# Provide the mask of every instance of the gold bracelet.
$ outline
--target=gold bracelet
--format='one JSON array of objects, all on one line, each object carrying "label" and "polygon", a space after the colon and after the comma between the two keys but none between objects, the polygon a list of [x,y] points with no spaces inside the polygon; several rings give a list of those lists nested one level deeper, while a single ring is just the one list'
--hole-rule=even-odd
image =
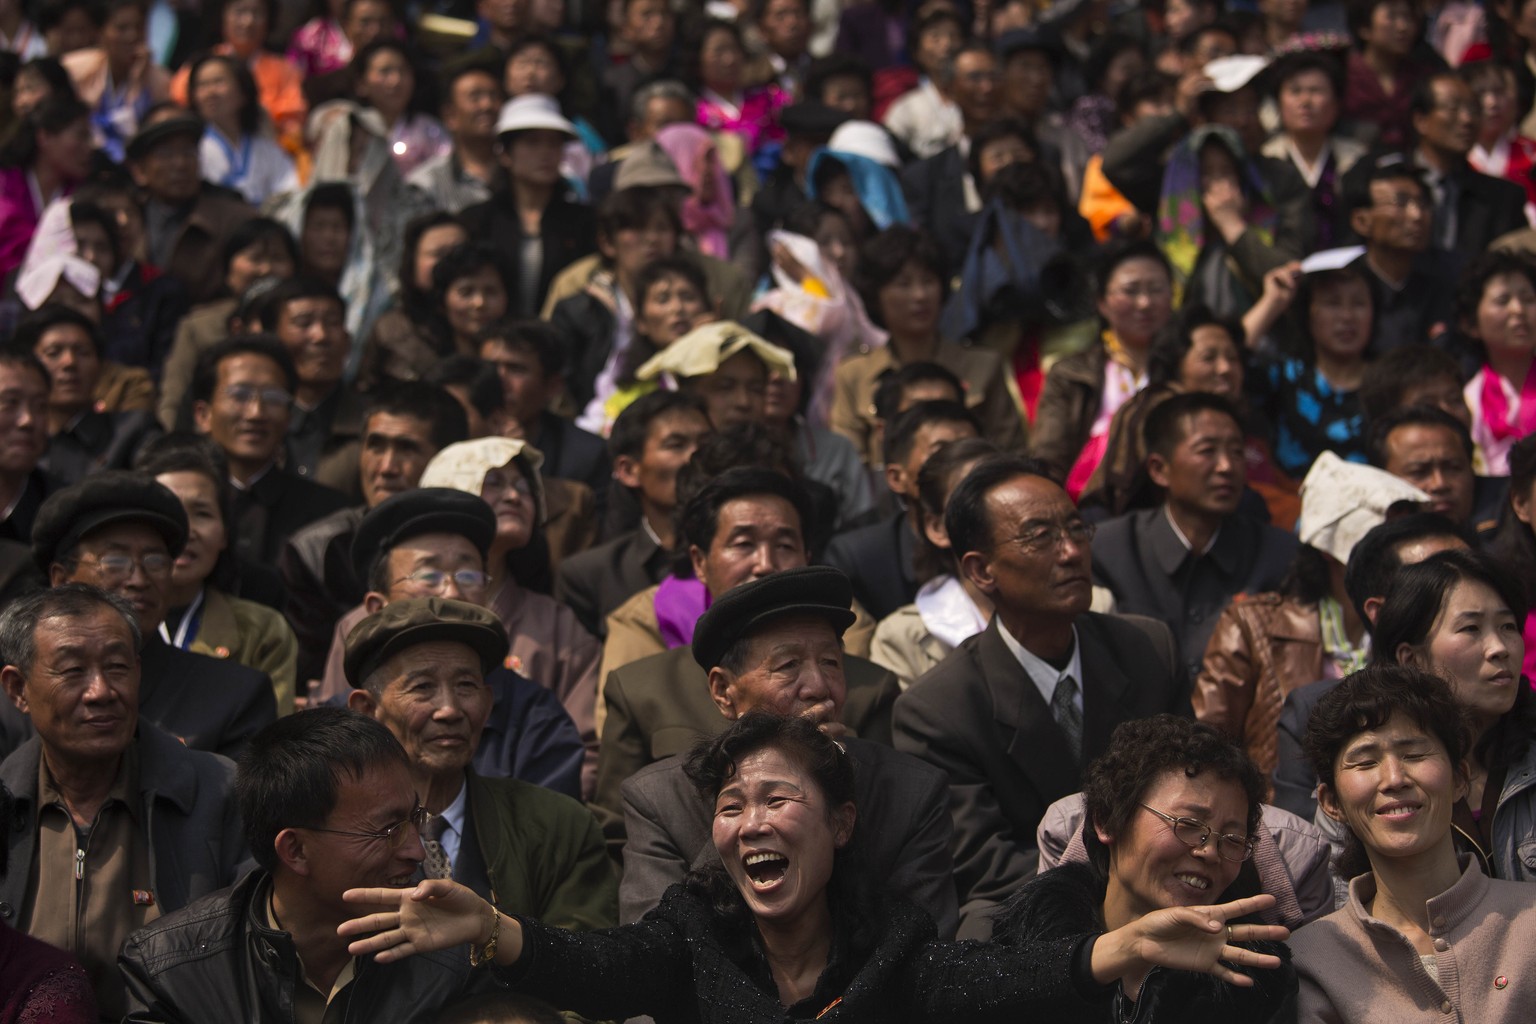
[{"label": "gold bracelet", "polygon": [[493,905],[487,902],[487,907],[491,910],[493,921],[490,936],[483,948],[478,953],[474,943],[470,943],[469,958],[472,968],[491,963],[494,958],[498,946],[500,919],[501,915]]}]

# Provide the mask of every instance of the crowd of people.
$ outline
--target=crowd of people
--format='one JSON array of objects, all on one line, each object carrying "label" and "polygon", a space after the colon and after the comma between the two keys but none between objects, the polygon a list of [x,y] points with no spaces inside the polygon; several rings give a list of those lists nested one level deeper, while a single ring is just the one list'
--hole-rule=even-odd
[{"label": "crowd of people", "polygon": [[1001,1020],[1340,1022],[1536,1020],[1536,981],[1519,968],[1536,942],[1536,580],[1536,4],[1528,0],[612,0],[0,0],[0,1021],[544,1022],[642,1017],[668,1022]]}]

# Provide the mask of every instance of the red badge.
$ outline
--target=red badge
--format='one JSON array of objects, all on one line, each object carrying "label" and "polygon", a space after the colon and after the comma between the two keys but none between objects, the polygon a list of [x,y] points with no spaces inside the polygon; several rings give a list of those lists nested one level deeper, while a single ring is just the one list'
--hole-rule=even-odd
[{"label": "red badge", "polygon": [[136,889],[132,891],[132,897],[134,905],[139,906],[153,906],[155,903],[154,893],[150,890],[142,890]]},{"label": "red badge", "polygon": [[1503,990],[1508,986],[1509,982],[1507,976],[1501,975],[1495,978],[1494,983],[1494,987],[1499,990]]}]

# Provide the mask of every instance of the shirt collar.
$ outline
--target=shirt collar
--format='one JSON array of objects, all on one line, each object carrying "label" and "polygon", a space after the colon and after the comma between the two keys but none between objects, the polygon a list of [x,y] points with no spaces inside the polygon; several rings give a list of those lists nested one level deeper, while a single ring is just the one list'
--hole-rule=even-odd
[{"label": "shirt collar", "polygon": [[[1165,503],[1162,510],[1168,525],[1176,538],[1182,545],[1187,552],[1194,553],[1192,542],[1187,538],[1171,515]],[[1214,547],[1222,531],[1219,526],[1206,544],[1197,554],[1203,556],[1210,553]]]},{"label": "shirt collar", "polygon": [[1056,688],[1062,679],[1069,677],[1079,684],[1076,702],[1081,710],[1082,702],[1082,685],[1081,648],[1075,626],[1073,626],[1072,652],[1067,664],[1063,669],[1059,670],[1023,647],[1005,626],[999,621],[998,631],[1004,643],[1023,668],[1045,701],[1049,706]]},{"label": "shirt collar", "polygon": [[439,815],[444,819],[446,827],[462,837],[467,803],[467,781],[461,782],[461,786],[454,800]]}]

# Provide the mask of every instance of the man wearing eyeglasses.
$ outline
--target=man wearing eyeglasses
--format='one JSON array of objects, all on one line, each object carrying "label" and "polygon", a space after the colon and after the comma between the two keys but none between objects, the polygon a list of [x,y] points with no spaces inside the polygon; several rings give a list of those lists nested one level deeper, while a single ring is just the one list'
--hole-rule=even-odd
[{"label": "man wearing eyeglasses", "polygon": [[[138,714],[190,747],[237,758],[250,738],[277,716],[272,682],[265,674],[230,661],[181,650],[166,642],[158,630],[167,610],[167,595],[173,563],[186,541],[188,525],[182,504],[170,490],[144,474],[127,471],[100,472],[51,496],[40,508],[33,534],[32,559],[54,587],[75,583],[92,585],[123,599],[134,612],[143,642],[138,654],[143,682],[137,687]],[[9,705],[0,705],[0,754],[9,753],[33,734],[32,722]]]},{"label": "man wearing eyeglasses", "polygon": [[235,492],[236,549],[242,560],[274,565],[285,543],[296,530],[347,505],[345,495],[304,478],[283,465],[284,449],[299,377],[288,351],[273,336],[237,336],[210,349],[199,358],[189,392],[196,431],[209,436],[225,452]]},{"label": "man wearing eyeglasses", "polygon": [[87,969],[103,1016],[118,1020],[127,1007],[114,964],[123,941],[138,928],[234,881],[247,854],[233,798],[234,765],[224,758],[188,748],[140,717],[140,621],[125,599],[76,582],[14,600],[0,618],[0,682],[9,700],[29,721],[37,734],[0,764],[0,785],[15,795],[15,814],[5,823],[9,870],[0,874],[0,921],[77,956]]},{"label": "man wearing eyeglasses", "polygon": [[355,886],[409,887],[425,855],[420,833],[428,815],[417,799],[408,758],[388,729],[366,716],[343,708],[317,708],[283,718],[256,737],[236,773],[235,794],[257,866],[236,883],[136,932],[127,939],[118,965],[133,1019],[226,1022],[423,1021],[464,996],[495,987],[493,972],[472,969],[467,946],[387,964],[349,954],[336,926],[368,908],[342,902],[342,893]]},{"label": "man wearing eyeglasses", "polygon": [[[367,514],[357,528],[352,547],[354,570],[368,589],[364,602],[339,620],[321,688],[328,702],[347,701],[352,688],[346,668],[347,639],[362,620],[400,601],[436,597],[488,608],[492,599],[485,560],[497,526],[491,507],[479,496],[448,488],[422,488],[388,498]],[[576,726],[554,692],[500,663],[485,675],[495,703],[473,756],[475,770],[484,776],[517,778],[579,798],[585,749]],[[512,638],[513,654],[548,640],[519,633]]]},{"label": "man wearing eyeglasses", "polygon": [[352,689],[347,705],[387,726],[407,752],[418,796],[432,816],[424,831],[425,877],[451,877],[498,903],[562,928],[586,931],[618,924],[618,892],[602,837],[593,816],[577,801],[520,780],[482,777],[472,766],[495,696],[486,676],[500,668],[509,646],[501,621],[487,609],[459,600],[428,597],[395,601],[360,622],[347,637],[345,667]]},{"label": "man wearing eyeglasses", "polygon": [[1105,750],[1115,724],[1164,712],[1191,715],[1187,686],[1168,627],[1151,619],[1090,613],[1092,528],[1039,461],[1001,455],[978,464],[950,494],[944,525],[967,579],[991,601],[995,614],[986,630],[966,640],[895,701],[894,746],[948,772],[961,938],[988,938],[993,908],[1036,872],[1035,830],[1049,804],[1082,788],[1082,767]]}]

